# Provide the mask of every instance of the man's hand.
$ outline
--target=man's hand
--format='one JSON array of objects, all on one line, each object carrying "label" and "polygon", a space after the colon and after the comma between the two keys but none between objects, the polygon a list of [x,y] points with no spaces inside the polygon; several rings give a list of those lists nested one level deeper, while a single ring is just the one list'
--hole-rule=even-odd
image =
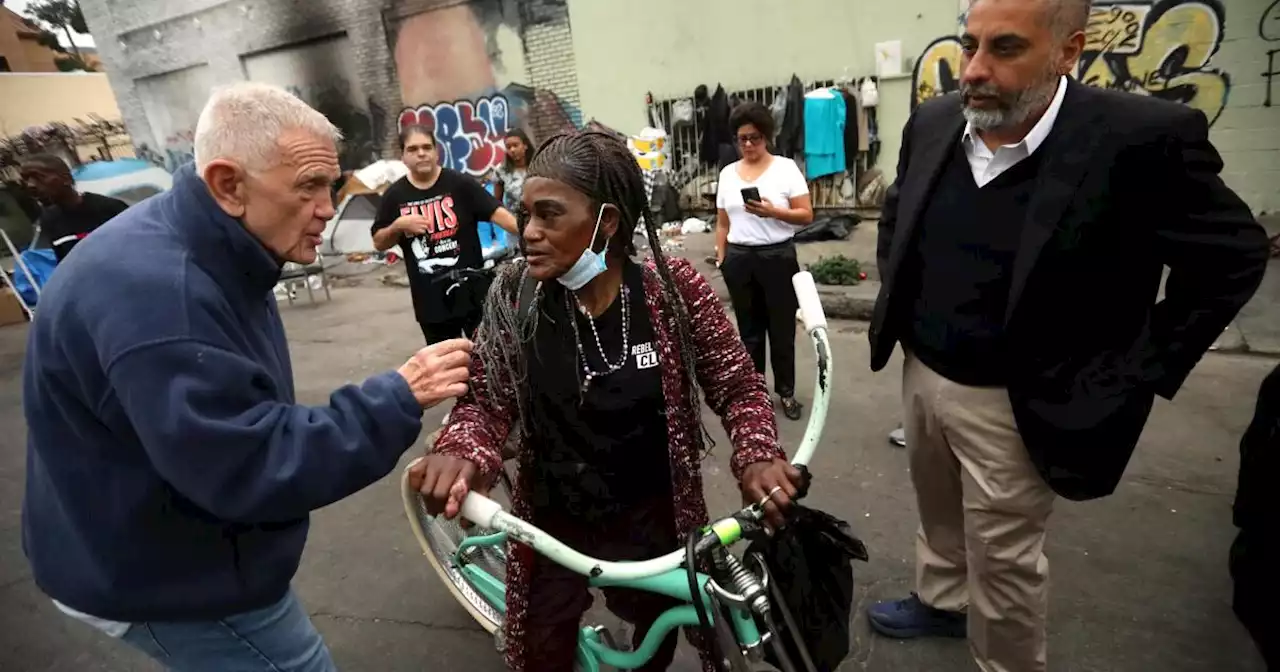
[{"label": "man's hand", "polygon": [[402,236],[409,237],[417,236],[425,234],[429,232],[431,227],[429,220],[420,215],[405,215],[398,218],[392,223],[392,227],[399,232]]},{"label": "man's hand", "polygon": [[745,201],[745,208],[748,212],[759,217],[766,218],[778,218],[779,210],[770,201]]},{"label": "man's hand", "polygon": [[398,373],[406,380],[419,404],[425,409],[429,408],[446,399],[464,395],[468,388],[470,355],[473,343],[466,339],[453,339],[428,346],[418,351],[414,356],[398,369]]},{"label": "man's hand", "polygon": [[784,512],[789,508],[801,482],[801,472],[783,459],[775,459],[771,461],[754,463],[746,467],[742,474],[741,483],[744,505],[756,504],[767,499],[764,509],[768,526],[776,530],[784,524]]},{"label": "man's hand", "polygon": [[423,496],[428,513],[435,515],[443,514],[446,519],[453,519],[459,514],[462,503],[472,488],[472,482],[479,472],[476,464],[468,460],[437,454],[429,454],[412,463],[408,468],[410,485]]}]

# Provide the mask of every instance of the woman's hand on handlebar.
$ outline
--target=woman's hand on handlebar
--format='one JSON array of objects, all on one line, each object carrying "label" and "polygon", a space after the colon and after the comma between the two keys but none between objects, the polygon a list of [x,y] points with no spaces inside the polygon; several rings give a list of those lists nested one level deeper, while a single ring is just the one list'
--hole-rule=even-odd
[{"label": "woman's hand on handlebar", "polygon": [[472,484],[479,472],[476,463],[464,459],[433,453],[415,461],[408,469],[410,485],[418,491],[424,498],[427,510],[431,515],[444,515],[446,519],[453,519],[460,511],[462,503],[472,488]]},{"label": "woman's hand on handlebar", "polygon": [[762,503],[768,527],[777,530],[784,524],[784,512],[790,507],[802,481],[801,472],[785,460],[780,458],[774,460],[754,463],[747,466],[742,473],[741,486],[744,504],[749,505]]}]

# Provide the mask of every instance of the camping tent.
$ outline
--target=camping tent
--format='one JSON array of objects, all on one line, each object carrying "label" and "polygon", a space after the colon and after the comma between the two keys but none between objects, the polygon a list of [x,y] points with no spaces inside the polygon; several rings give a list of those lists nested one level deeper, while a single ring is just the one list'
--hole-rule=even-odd
[{"label": "camping tent", "polygon": [[362,193],[350,193],[342,198],[334,217],[330,219],[322,236],[321,254],[330,255],[342,255],[356,253],[370,253],[375,251],[371,233],[371,228],[381,200],[377,192],[370,191]]},{"label": "camping tent", "polygon": [[95,193],[119,199],[131,205],[159,192],[166,191],[172,187],[172,176],[166,171],[144,160],[132,158],[118,160],[93,162],[74,169],[72,173],[79,189],[83,192]]},{"label": "camping tent", "polygon": [[[338,205],[334,217],[330,219],[322,236],[321,255],[340,255],[375,252],[371,230],[381,202],[381,194],[394,182],[407,174],[407,169],[401,161],[383,160],[357,171],[349,177],[338,193]],[[501,259],[512,253],[516,247],[513,238],[490,222],[478,222],[478,232],[485,259]],[[492,194],[495,188],[491,183],[484,186]]]}]

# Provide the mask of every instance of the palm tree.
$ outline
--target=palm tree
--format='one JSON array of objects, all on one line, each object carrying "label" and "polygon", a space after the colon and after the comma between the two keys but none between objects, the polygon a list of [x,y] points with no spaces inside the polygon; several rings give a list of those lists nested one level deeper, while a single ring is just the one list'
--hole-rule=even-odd
[{"label": "palm tree", "polygon": [[85,63],[82,55],[72,36],[73,31],[78,34],[87,34],[89,31],[79,4],[77,0],[40,0],[29,5],[27,9],[29,16],[57,29],[62,29],[77,59],[81,64]]}]

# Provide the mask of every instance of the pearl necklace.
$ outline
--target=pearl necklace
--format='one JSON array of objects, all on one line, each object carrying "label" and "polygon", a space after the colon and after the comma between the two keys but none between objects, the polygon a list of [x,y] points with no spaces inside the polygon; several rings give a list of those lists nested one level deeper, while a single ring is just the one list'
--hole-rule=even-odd
[{"label": "pearl necklace", "polygon": [[604,351],[596,325],[595,320],[573,292],[566,292],[566,306],[572,316],[573,310],[568,297],[572,296],[578,310],[587,316],[597,349],[606,367],[606,371],[593,371],[586,357],[575,316],[571,321],[575,342],[584,377],[583,387],[584,391],[589,387],[593,379],[609,375],[623,368],[626,364],[629,351],[629,315],[630,311],[629,290],[624,281],[620,290],[620,298],[622,302],[622,350],[617,363],[610,363]]}]

